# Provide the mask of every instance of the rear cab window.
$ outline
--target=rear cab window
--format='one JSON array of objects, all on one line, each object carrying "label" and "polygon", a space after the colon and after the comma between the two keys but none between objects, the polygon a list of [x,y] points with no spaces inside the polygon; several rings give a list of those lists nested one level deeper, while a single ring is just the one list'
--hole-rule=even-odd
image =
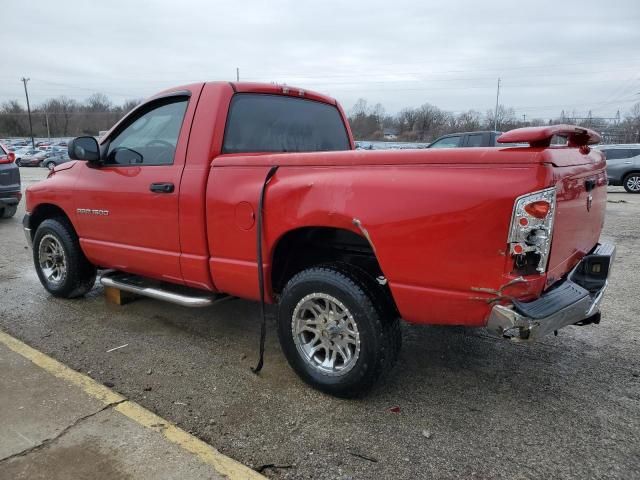
[{"label": "rear cab window", "polygon": [[350,143],[345,124],[337,106],[307,99],[268,94],[237,93],[232,99],[226,125],[222,153],[281,152],[309,152],[351,150]]}]

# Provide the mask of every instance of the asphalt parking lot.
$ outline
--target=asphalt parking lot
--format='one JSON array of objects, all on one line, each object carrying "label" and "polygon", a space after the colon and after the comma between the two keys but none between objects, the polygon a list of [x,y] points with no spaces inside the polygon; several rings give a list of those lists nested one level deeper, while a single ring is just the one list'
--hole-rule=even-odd
[{"label": "asphalt parking lot", "polygon": [[[191,310],[145,298],[121,307],[106,304],[99,284],[85,299],[70,301],[51,298],[38,282],[21,228],[24,203],[14,219],[0,222],[0,328],[71,367],[85,373],[215,446],[222,452],[273,478],[355,479],[476,478],[640,478],[640,257],[640,195],[626,194],[621,188],[610,187],[604,238],[617,244],[617,259],[603,309],[603,321],[599,326],[569,327],[535,345],[516,345],[488,336],[483,330],[404,326],[402,355],[390,378],[362,400],[340,400],[318,393],[302,383],[288,366],[278,344],[272,316],[266,344],[266,365],[259,377],[249,370],[256,360],[259,335],[259,305],[236,299],[202,310]],[[46,168],[21,168],[24,187],[46,176]]]}]

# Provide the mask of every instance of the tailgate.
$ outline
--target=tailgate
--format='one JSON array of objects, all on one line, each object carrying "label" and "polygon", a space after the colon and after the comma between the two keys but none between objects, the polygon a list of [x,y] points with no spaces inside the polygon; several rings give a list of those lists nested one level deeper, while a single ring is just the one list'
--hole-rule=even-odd
[{"label": "tailgate", "polygon": [[[606,162],[603,153],[591,149],[588,145],[599,143],[602,139],[596,131],[573,125],[552,125],[544,127],[530,127],[512,130],[501,135],[497,141],[501,143],[529,143],[530,147],[539,149],[541,163],[547,166],[551,171],[553,185],[556,189],[556,203],[550,254],[547,266],[547,286],[559,280],[596,246],[603,226],[606,203]],[[561,137],[566,139],[566,146],[558,147],[550,147],[553,137]]]},{"label": "tailgate", "polygon": [[575,266],[583,256],[590,252],[598,242],[603,225],[606,205],[606,163],[602,154],[596,150],[585,154],[576,149],[552,149],[545,151],[552,169],[557,191],[557,200],[548,270],[547,285],[554,283]]}]

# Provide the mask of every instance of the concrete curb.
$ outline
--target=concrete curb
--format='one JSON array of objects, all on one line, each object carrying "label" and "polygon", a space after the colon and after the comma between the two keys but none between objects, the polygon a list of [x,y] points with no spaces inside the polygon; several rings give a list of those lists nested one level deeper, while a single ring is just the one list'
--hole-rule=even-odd
[{"label": "concrete curb", "polygon": [[262,480],[266,478],[248,467],[226,456],[211,446],[164,419],[158,416],[136,403],[128,400],[124,397],[87,376],[73,370],[54,359],[0,330],[0,342],[7,347],[57,378],[80,388],[83,392],[107,405],[115,405],[114,409],[131,420],[144,427],[162,434],[167,440],[194,455],[202,462],[212,467],[215,471],[231,480]]}]

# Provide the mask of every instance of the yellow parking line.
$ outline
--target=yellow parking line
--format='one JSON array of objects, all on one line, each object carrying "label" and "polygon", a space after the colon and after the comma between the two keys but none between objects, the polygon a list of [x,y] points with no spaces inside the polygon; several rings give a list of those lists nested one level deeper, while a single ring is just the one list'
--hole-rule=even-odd
[{"label": "yellow parking line", "polygon": [[211,466],[219,473],[226,476],[231,480],[265,480],[263,476],[240,463],[224,455],[208,444],[191,435],[168,421],[147,410],[138,404],[129,400],[87,376],[73,370],[61,363],[0,330],[0,342],[9,348],[49,373],[80,388],[85,393],[107,405],[117,403],[113,408],[140,425],[160,433],[168,440],[195,455],[203,462]]}]

